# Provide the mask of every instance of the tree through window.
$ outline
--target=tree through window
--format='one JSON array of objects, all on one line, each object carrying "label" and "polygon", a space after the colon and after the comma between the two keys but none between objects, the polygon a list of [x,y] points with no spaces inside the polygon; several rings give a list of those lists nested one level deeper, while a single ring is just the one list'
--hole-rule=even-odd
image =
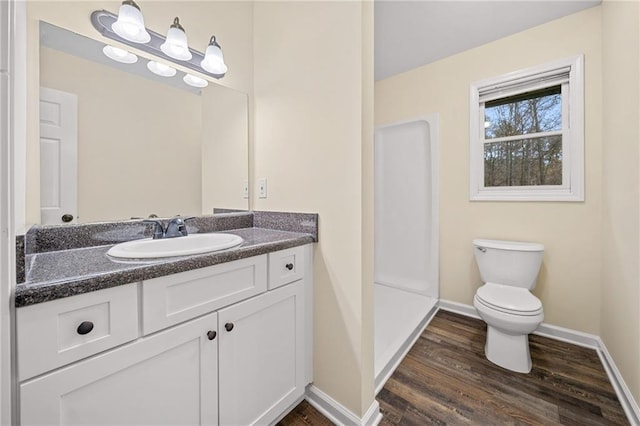
[{"label": "tree through window", "polygon": [[561,85],[487,102],[484,106],[484,183],[485,187],[506,186],[562,185],[562,108]]},{"label": "tree through window", "polygon": [[471,157],[471,199],[520,200],[552,200],[563,199],[573,201],[583,200],[583,145],[582,56],[501,76],[471,85],[470,153]]}]

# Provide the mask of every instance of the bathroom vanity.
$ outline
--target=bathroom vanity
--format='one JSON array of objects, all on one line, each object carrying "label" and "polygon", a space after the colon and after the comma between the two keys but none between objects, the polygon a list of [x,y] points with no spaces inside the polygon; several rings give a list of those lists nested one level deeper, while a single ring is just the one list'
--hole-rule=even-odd
[{"label": "bathroom vanity", "polygon": [[[275,422],[303,398],[306,385],[312,381],[312,237],[306,234],[251,228],[228,231],[242,236],[245,241],[239,248],[201,255],[134,264],[123,262],[126,273],[119,270],[94,275],[101,284],[87,285],[89,291],[67,297],[59,297],[74,280],[69,278],[42,286],[42,296],[38,298],[36,285],[26,298],[27,288],[17,290],[17,332],[20,421],[22,425],[110,424],[133,425],[147,424],[232,425],[267,424]],[[107,250],[109,245],[41,254],[62,260],[84,255],[89,258]],[[149,278],[110,287],[108,274],[118,283],[141,272]],[[35,258],[30,268],[45,268],[48,260]],[[186,269],[176,273],[166,271]]]}]

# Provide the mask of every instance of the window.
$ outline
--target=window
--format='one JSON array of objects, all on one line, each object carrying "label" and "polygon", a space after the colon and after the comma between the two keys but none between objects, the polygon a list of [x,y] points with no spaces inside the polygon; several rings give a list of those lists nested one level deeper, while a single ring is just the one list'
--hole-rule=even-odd
[{"label": "window", "polygon": [[584,191],[583,56],[575,57],[477,82],[470,86],[470,200],[531,201],[584,201]]}]

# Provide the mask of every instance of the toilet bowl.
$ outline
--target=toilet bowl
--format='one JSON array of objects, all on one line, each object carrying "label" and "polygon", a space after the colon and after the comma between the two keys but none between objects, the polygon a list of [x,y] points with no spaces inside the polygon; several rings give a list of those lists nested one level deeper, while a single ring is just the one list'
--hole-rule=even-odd
[{"label": "toilet bowl", "polygon": [[473,240],[474,250],[482,280],[485,284],[478,289],[474,298],[474,305],[479,315],[487,324],[487,335],[485,347],[485,355],[489,361],[504,368],[521,373],[529,373],[532,366],[529,350],[528,334],[534,331],[544,319],[542,302],[529,291],[534,288],[538,272],[541,265],[544,248],[541,244],[493,240]]}]

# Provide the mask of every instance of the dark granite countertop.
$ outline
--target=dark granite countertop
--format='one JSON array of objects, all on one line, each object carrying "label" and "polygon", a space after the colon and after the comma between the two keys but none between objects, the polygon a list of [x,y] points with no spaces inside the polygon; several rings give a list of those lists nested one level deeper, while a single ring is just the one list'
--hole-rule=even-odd
[{"label": "dark granite countertop", "polygon": [[245,240],[240,246],[232,249],[205,254],[149,260],[115,260],[105,254],[113,245],[80,248],[32,254],[26,256],[25,282],[16,286],[15,299],[16,307],[22,307],[84,293],[168,275],[258,255],[314,242],[315,238],[310,234],[259,228],[243,228],[223,232],[239,235]]}]

